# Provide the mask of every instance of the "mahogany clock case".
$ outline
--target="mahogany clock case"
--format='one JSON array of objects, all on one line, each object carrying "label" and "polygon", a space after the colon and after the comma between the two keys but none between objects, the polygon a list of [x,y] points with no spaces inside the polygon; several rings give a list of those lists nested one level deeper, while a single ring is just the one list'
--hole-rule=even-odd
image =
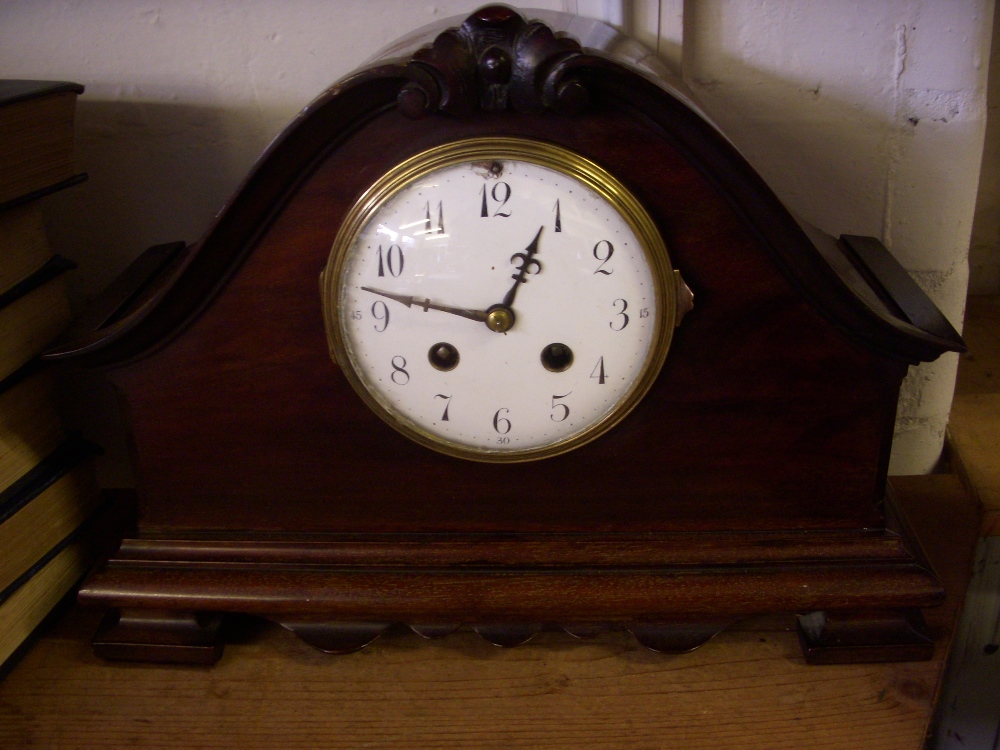
[{"label": "mahogany clock case", "polygon": [[[126,658],[209,661],[218,651],[190,613],[249,612],[276,619],[330,651],[361,645],[392,622],[480,625],[525,633],[542,624],[622,624],[666,649],[669,633],[699,631],[673,645],[687,648],[739,617],[762,612],[827,613],[803,622],[863,621],[865,636],[841,654],[844,659],[929,657],[928,642],[909,628],[914,608],[939,604],[943,591],[886,500],[886,474],[899,387],[909,364],[963,348],[959,336],[879,243],[871,238],[830,238],[795,220],[728,141],[690,104],[692,95],[503,7],[481,9],[408,59],[377,62],[337,83],[304,111],[272,145],[200,243],[153,248],[121,277],[49,355],[106,371],[122,396],[131,434],[142,509],[139,532],[81,591],[82,600],[125,612],[103,653]],[[376,178],[416,153],[457,140],[485,136],[515,136],[563,146],[602,166],[625,184],[651,214],[696,302],[679,326],[659,378],[632,414],[603,437],[563,456],[521,464],[483,464],[442,455],[409,441],[368,411],[329,356],[317,283],[341,221]],[[823,625],[802,630],[822,641]]]}]

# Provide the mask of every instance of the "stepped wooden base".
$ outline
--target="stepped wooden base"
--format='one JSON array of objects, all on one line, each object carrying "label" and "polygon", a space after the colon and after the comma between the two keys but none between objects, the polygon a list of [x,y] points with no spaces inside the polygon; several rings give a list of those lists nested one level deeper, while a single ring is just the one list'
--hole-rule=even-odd
[{"label": "stepped wooden base", "polygon": [[497,646],[517,646],[544,628],[558,627],[577,637],[589,637],[613,628],[628,630],[644,646],[667,653],[689,652],[737,620],[753,615],[783,612],[799,615],[803,652],[814,664],[928,659],[934,647],[921,628],[918,609],[941,603],[943,590],[907,534],[890,531],[824,531],[792,533],[677,533],[629,537],[609,535],[407,536],[242,537],[148,538],[126,540],[115,557],[80,589],[81,602],[115,610],[95,639],[95,651],[106,658],[212,664],[220,655],[219,615],[242,612],[276,621],[322,651],[342,654],[368,645],[394,624],[404,624],[423,637],[440,637],[465,624]]}]

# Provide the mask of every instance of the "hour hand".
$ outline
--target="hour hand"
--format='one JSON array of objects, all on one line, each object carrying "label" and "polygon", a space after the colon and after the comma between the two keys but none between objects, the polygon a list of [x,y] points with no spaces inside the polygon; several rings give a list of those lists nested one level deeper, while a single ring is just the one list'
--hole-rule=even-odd
[{"label": "hour hand", "polygon": [[485,322],[487,318],[487,312],[483,311],[438,304],[426,299],[422,299],[409,295],[402,295],[363,286],[362,290],[394,300],[408,307],[416,306],[426,311],[435,310],[467,318],[479,322]]},{"label": "hour hand", "polygon": [[527,275],[541,273],[542,263],[533,257],[538,251],[539,242],[544,226],[542,226],[524,252],[514,254],[511,258],[511,262],[517,262],[521,265],[516,266],[517,273],[513,274],[514,283],[505,296],[501,304],[505,308],[510,308],[513,304],[519,285],[527,282]]}]

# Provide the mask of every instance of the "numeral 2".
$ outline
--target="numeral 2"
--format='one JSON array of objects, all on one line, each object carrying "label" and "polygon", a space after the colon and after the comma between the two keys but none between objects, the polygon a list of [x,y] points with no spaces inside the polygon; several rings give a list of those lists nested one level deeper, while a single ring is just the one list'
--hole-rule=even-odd
[{"label": "numeral 2", "polygon": [[[602,240],[595,245],[592,252],[596,260],[600,261],[600,264],[594,272],[594,274],[611,275],[614,271],[604,269],[605,264],[610,260],[614,252],[614,248],[611,242],[606,240]],[[606,247],[606,254],[602,256],[600,249],[602,245]]]}]

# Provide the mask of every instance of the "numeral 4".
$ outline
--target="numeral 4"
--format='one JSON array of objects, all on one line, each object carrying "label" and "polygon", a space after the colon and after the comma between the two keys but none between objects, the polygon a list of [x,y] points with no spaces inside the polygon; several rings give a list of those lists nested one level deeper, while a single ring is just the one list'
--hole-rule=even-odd
[{"label": "numeral 4", "polygon": [[606,383],[606,375],[604,365],[603,356],[601,356],[598,361],[589,377],[598,380],[598,384],[602,385]]}]

